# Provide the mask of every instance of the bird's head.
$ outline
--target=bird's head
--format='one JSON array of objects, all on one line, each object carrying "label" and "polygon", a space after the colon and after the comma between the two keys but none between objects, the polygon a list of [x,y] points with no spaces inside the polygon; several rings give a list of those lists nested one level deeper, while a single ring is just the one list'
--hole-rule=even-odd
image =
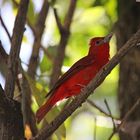
[{"label": "bird's head", "polygon": [[106,36],[104,37],[96,37],[91,39],[89,44],[90,46],[89,55],[95,55],[99,52],[102,52],[106,50],[107,48],[109,52],[109,42],[113,34],[114,33],[111,33]]}]

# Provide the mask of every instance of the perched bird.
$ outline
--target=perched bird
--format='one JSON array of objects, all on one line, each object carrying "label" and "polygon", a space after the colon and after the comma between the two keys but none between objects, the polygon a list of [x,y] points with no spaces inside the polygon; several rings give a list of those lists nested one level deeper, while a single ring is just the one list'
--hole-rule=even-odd
[{"label": "perched bird", "polygon": [[72,66],[66,73],[64,73],[56,83],[54,86],[47,95],[48,99],[38,110],[36,114],[37,122],[39,123],[43,118],[56,103],[61,100],[72,96],[75,96],[80,93],[81,89],[89,83],[95,76],[98,72],[109,60],[109,42],[112,36],[112,33],[104,37],[96,37],[91,39],[89,44],[90,46],[88,54],[84,57],[82,58],[74,64]]}]

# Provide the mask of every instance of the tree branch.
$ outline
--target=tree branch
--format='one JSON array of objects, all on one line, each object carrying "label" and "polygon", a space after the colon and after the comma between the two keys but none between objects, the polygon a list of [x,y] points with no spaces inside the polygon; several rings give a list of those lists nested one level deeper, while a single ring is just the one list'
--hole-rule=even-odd
[{"label": "tree branch", "polygon": [[46,48],[42,45],[41,44],[41,48],[44,53],[48,59],[52,62],[53,62],[53,59],[51,55],[48,51],[47,49],[49,48]]},{"label": "tree branch", "polygon": [[136,102],[130,109],[126,114],[122,120],[122,121],[118,128],[120,130],[123,126],[132,113],[136,110],[136,108],[140,106],[140,97]]},{"label": "tree branch", "polygon": [[117,130],[116,129],[116,127],[115,122],[110,109],[108,103],[106,99],[105,98],[104,102],[107,108],[107,110],[108,110],[112,120],[113,127],[113,131]]},{"label": "tree branch", "polygon": [[[38,66],[39,56],[39,50],[41,46],[41,40],[45,27],[45,22],[48,14],[49,6],[48,0],[44,0],[42,7],[38,15],[35,26],[31,27],[34,29],[35,29],[34,38],[33,49],[29,62],[29,64],[27,72],[29,76],[33,79],[35,79],[36,71]],[[35,122],[36,121],[35,116],[31,108],[31,102],[32,104],[31,95],[31,90],[29,85],[27,84],[28,82],[25,76],[23,74],[23,81],[22,83],[23,93],[27,93],[24,96],[24,108],[25,124],[31,125],[30,126],[33,136],[35,136],[38,130],[37,129]],[[30,25],[30,22],[28,22],[28,25]],[[26,89],[23,88],[26,86]],[[30,21],[29,19],[28,21]]]},{"label": "tree branch", "polygon": [[5,97],[4,91],[0,83],[0,109],[3,109],[3,111],[6,103],[7,105],[6,99],[7,101],[6,95]]},{"label": "tree branch", "polygon": [[11,42],[11,37],[9,32],[5,24],[1,15],[1,12],[0,14],[0,20],[3,27],[5,31],[6,32],[10,42]]},{"label": "tree branch", "polygon": [[57,25],[60,33],[61,35],[63,32],[63,27],[59,18],[57,12],[56,8],[52,9],[54,10],[54,14]]},{"label": "tree branch", "polygon": [[[24,125],[27,124],[30,126],[32,133],[33,137],[34,136],[37,134],[38,130],[36,126],[36,125],[35,121],[36,122],[34,114],[30,106],[31,106],[30,103],[31,102],[29,97],[28,99],[28,95],[32,95],[31,94],[30,86],[25,76],[24,71],[21,65],[21,61],[19,59],[19,66],[18,66],[20,74],[22,75],[22,76],[21,80],[19,77],[16,81],[16,84],[19,83],[20,91],[22,95],[22,109],[23,115]],[[0,59],[2,59],[3,65],[4,66],[6,67],[7,65],[8,56],[4,49],[3,48],[2,44],[1,43],[0,41]],[[5,67],[5,71],[7,71],[6,69]]]},{"label": "tree branch", "polygon": [[15,139],[19,139],[21,140],[25,139],[24,136],[23,120],[21,110],[21,104],[18,102],[12,99],[8,98],[4,92],[4,91],[1,86],[0,84],[0,139],[3,140],[10,140],[11,138],[15,140]]},{"label": "tree branch", "polygon": [[116,128],[115,122],[113,118],[111,111],[107,102],[105,98],[104,102],[110,114],[111,117],[112,115],[111,120],[112,118],[113,130],[112,136],[111,134],[108,140],[111,140],[112,137],[114,132],[116,132],[117,129]]},{"label": "tree branch", "polygon": [[39,14],[38,17],[35,27],[35,37],[33,47],[33,49],[29,63],[28,72],[28,73],[30,76],[30,77],[34,79],[35,77],[36,71],[38,64],[39,50],[41,46],[41,40],[45,27],[45,23],[49,8],[49,5],[48,0],[44,0],[44,2],[41,9]]},{"label": "tree branch", "polygon": [[29,1],[30,0],[21,0],[17,16],[16,18],[14,27],[13,32],[11,46],[10,55],[8,61],[8,70],[6,79],[5,92],[8,97],[13,98],[15,85],[15,81],[17,76],[18,68],[19,55],[21,46],[22,39],[25,28],[25,24],[27,12]]},{"label": "tree branch", "polygon": [[[87,99],[87,103],[88,103],[95,108],[108,117],[113,118],[111,117],[113,116],[107,113],[102,109],[98,106],[92,101],[89,99]],[[118,120],[118,118],[113,117],[114,119]]]},{"label": "tree branch", "polygon": [[77,0],[71,0],[69,8],[64,20],[64,28],[67,30],[69,30],[72,22],[72,20],[76,6]]},{"label": "tree branch", "polygon": [[32,139],[33,140],[43,140],[43,139],[48,137],[64,122],[76,109],[82,105],[88,97],[95,89],[96,87],[100,85],[100,84],[111,71],[121,60],[128,52],[131,49],[137,45],[140,41],[140,28],[126,43],[117,53],[100,71],[98,73],[84,89],[83,92],[82,92],[77,96],[76,97],[60,114],[48,125],[43,129],[40,132],[37,136]]},{"label": "tree branch", "polygon": [[[130,109],[126,114],[122,120],[120,124],[119,126],[118,124],[118,126],[111,134],[108,139],[108,140],[112,140],[111,139],[114,135],[114,134],[118,132],[122,129],[123,129],[124,126],[125,128],[125,124],[128,119],[132,114],[132,112],[133,114],[137,107],[138,108],[140,105],[140,97],[136,102]],[[129,121],[128,124],[130,123]],[[137,123],[139,126],[138,122]],[[136,123],[135,126],[136,128]],[[135,123],[135,122],[134,121],[134,123]]]},{"label": "tree branch", "polygon": [[57,15],[57,13],[55,13],[57,11],[54,11],[55,15],[57,24],[60,31],[61,35],[60,41],[57,48],[57,53],[54,60],[54,63],[51,77],[50,86],[51,87],[53,86],[59,77],[61,73],[61,69],[65,55],[65,50],[70,34],[70,26],[72,22],[72,20],[76,6],[77,0],[71,0],[70,3],[68,11],[65,17],[64,23],[65,24],[61,26],[60,23],[59,19]]},{"label": "tree branch", "polygon": [[[30,28],[32,31],[35,36],[35,29],[31,22],[30,21],[28,17],[27,19],[27,23]],[[17,7],[19,7],[19,3],[15,0],[12,0],[13,4]]]}]

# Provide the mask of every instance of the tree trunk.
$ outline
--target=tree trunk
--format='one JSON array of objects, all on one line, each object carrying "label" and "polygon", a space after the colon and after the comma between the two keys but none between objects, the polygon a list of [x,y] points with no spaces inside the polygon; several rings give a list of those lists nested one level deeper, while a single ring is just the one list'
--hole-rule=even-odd
[{"label": "tree trunk", "polygon": [[1,87],[0,85],[0,140],[25,140],[24,135],[23,120],[21,110],[21,106],[19,102],[18,104],[18,102],[11,99],[9,99],[5,96],[4,92]]},{"label": "tree trunk", "polygon": [[[118,98],[120,110],[120,118],[122,119],[132,106],[137,100],[140,96],[140,47],[134,48],[136,49],[131,50],[129,54],[127,54],[121,62],[120,64],[119,83]],[[116,25],[116,29],[117,45],[118,49],[129,39],[132,34],[136,32],[140,24],[140,3],[136,3],[136,1],[134,0],[128,0],[130,1],[124,0],[118,0],[118,21]],[[135,112],[130,116],[124,126],[123,131],[120,131],[120,139],[123,140],[139,140],[140,138],[140,109],[136,108]]]}]

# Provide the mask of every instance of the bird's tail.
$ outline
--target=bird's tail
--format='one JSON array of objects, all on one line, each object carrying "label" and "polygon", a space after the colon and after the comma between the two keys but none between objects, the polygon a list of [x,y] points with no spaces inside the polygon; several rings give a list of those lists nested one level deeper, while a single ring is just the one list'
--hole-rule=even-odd
[{"label": "bird's tail", "polygon": [[49,111],[53,106],[55,104],[50,104],[50,100],[49,100],[37,110],[36,115],[37,123],[39,123]]}]

